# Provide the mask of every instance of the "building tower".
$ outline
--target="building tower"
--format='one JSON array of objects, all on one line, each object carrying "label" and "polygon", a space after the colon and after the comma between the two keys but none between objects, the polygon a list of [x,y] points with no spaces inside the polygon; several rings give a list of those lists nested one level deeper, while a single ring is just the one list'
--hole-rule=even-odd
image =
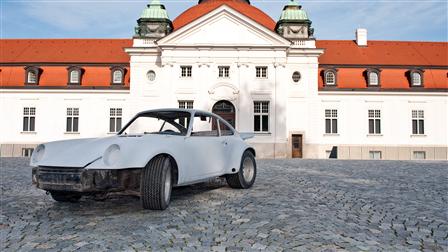
[{"label": "building tower", "polygon": [[163,37],[169,34],[173,29],[172,23],[168,16],[167,12],[164,5],[158,0],[153,0],[143,11],[140,17],[137,21],[138,24],[135,28],[135,38],[141,38],[158,39]]},{"label": "building tower", "polygon": [[314,39],[314,30],[311,26],[311,22],[308,17],[307,13],[303,10],[301,4],[300,6],[296,0],[291,0],[284,8],[280,18],[276,25],[275,31],[282,36],[292,41]]}]

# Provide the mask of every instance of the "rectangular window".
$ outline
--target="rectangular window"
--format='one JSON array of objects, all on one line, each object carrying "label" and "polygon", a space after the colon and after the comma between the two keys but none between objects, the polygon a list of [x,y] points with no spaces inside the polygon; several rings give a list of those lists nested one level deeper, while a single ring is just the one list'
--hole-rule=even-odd
[{"label": "rectangular window", "polygon": [[328,134],[337,134],[338,132],[338,121],[337,117],[338,115],[338,111],[336,110],[332,110],[329,109],[325,110],[325,133]]},{"label": "rectangular window", "polygon": [[260,67],[256,67],[256,77],[259,78],[267,78],[268,74],[267,76],[267,72],[268,68],[264,66],[263,67],[259,66]]},{"label": "rectangular window", "polygon": [[425,160],[426,158],[426,152],[424,151],[414,151],[413,154],[413,159],[416,160]]},{"label": "rectangular window", "polygon": [[34,150],[33,148],[22,148],[22,157],[31,157],[32,154]]},{"label": "rectangular window", "polygon": [[28,71],[27,78],[27,82],[31,84],[36,84],[37,82],[37,76],[35,72],[33,71]]},{"label": "rectangular window", "polygon": [[381,134],[381,111],[379,110],[368,110],[368,114],[369,130],[369,134]]},{"label": "rectangular window", "polygon": [[[194,101],[189,101],[185,100],[183,101],[178,101],[179,105],[179,108],[184,109],[193,109],[193,107]],[[190,118],[180,118],[179,120],[179,124],[186,128],[187,128],[190,121]]]},{"label": "rectangular window", "polygon": [[220,66],[218,67],[219,73],[219,78],[229,78],[230,67],[228,66]]},{"label": "rectangular window", "polygon": [[265,132],[263,133],[269,132],[269,101],[255,101],[254,104],[254,132]]},{"label": "rectangular window", "polygon": [[185,78],[187,77],[191,77],[192,75],[192,66],[181,66],[181,77]]},{"label": "rectangular window", "polygon": [[23,132],[35,132],[35,124],[36,108],[32,107],[25,107],[23,113]]},{"label": "rectangular window", "polygon": [[412,110],[412,134],[415,135],[424,135],[424,111],[422,110]]},{"label": "rectangular window", "polygon": [[377,160],[383,159],[382,158],[382,152],[380,151],[369,151],[369,155],[370,159]]},{"label": "rectangular window", "polygon": [[110,119],[109,132],[112,133],[118,132],[121,130],[122,126],[122,108],[110,108]]},{"label": "rectangular window", "polygon": [[76,70],[72,70],[70,73],[70,83],[73,84],[78,84],[79,82],[79,74],[80,72]]},{"label": "rectangular window", "polygon": [[79,132],[79,108],[67,108],[66,130],[66,132]]}]

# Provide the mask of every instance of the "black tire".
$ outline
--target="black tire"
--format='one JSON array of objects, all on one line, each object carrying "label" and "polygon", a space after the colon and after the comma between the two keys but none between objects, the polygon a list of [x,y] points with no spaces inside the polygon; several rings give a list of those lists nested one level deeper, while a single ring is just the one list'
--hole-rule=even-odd
[{"label": "black tire", "polygon": [[50,191],[50,193],[52,197],[55,201],[62,202],[70,202],[74,203],[79,201],[82,196],[80,193],[69,192],[63,191]]},{"label": "black tire", "polygon": [[[162,156],[158,156],[151,160],[148,164],[142,171],[140,187],[141,195],[141,199],[142,205],[144,209],[159,210],[163,210],[167,208],[170,202],[171,193],[172,187],[172,183],[171,162],[169,158]],[[169,188],[166,188],[165,183],[168,179],[170,182]]]},{"label": "black tire", "polygon": [[[231,174],[226,175],[226,180],[229,186],[233,188],[242,189],[246,189],[250,188],[254,184],[256,177],[257,170],[255,158],[252,152],[248,150],[246,150],[243,154],[240,165],[239,173]],[[250,175],[250,179],[246,179],[244,175],[244,171],[245,167],[244,166],[245,162],[251,162],[253,166],[253,173],[251,177]]]}]

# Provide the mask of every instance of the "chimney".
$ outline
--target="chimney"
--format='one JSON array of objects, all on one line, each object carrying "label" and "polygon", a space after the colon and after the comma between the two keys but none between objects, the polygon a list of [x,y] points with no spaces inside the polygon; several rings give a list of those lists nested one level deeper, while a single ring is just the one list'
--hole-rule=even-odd
[{"label": "chimney", "polygon": [[357,45],[361,47],[362,46],[366,47],[367,45],[367,29],[359,28],[356,31],[356,41]]}]

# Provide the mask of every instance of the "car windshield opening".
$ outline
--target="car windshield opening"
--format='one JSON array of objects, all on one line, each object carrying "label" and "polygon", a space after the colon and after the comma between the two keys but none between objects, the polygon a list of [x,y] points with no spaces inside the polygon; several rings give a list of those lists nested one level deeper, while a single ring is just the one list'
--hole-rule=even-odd
[{"label": "car windshield opening", "polygon": [[162,112],[151,112],[143,113],[134,118],[118,135],[127,136],[150,134],[169,135],[173,135],[184,136],[187,134],[189,122],[192,115],[188,112],[166,111]]}]

